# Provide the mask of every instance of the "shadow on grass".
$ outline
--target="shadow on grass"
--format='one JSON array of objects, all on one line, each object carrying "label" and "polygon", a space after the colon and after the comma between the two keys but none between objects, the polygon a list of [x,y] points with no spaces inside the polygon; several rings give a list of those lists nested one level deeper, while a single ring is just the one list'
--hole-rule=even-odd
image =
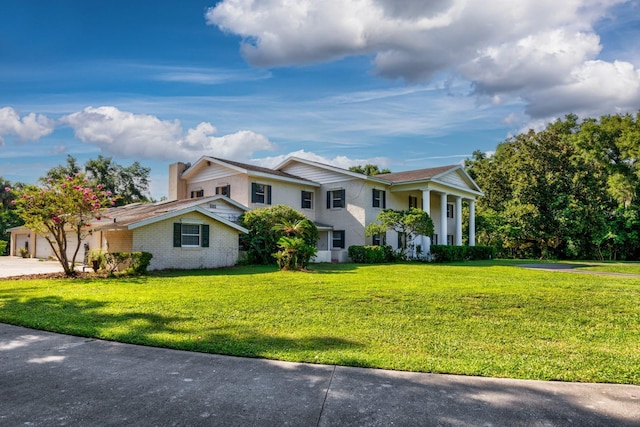
[{"label": "shadow on grass", "polygon": [[[110,304],[94,300],[66,299],[56,296],[48,296],[21,300],[14,298],[0,298],[0,322],[77,336],[113,340],[121,342],[201,352],[260,358],[278,358],[278,355],[289,355],[286,360],[300,356],[300,361],[313,362],[313,353],[338,352],[362,347],[360,343],[329,336],[292,338],[264,334],[250,329],[227,331],[214,330],[198,336],[196,332],[185,330],[183,325],[194,319],[183,316],[167,316],[155,313],[135,312],[124,312],[116,314],[106,314],[100,311]],[[337,364],[366,367],[367,363],[354,359],[335,359]]]},{"label": "shadow on grass", "polygon": [[[139,343],[144,344],[150,342],[150,334],[178,332],[171,325],[176,322],[181,322],[190,319],[185,317],[165,316],[156,313],[130,312],[118,314],[110,314],[100,313],[99,310],[109,306],[105,303],[93,300],[67,299],[55,296],[49,296],[20,300],[15,298],[7,299],[0,299],[0,306],[3,310],[0,314],[0,321],[32,328],[80,336],[123,340],[123,342]],[[119,328],[119,332],[108,333],[115,328]]]},{"label": "shadow on grass", "polygon": [[[149,273],[149,277],[197,277],[220,276],[234,276],[263,274],[276,273],[280,271],[276,265],[241,265],[233,267],[214,269],[180,270],[165,270],[153,271]],[[312,264],[307,271],[294,272],[297,274],[314,274],[319,273],[328,274],[352,272],[358,269],[367,266],[350,263],[336,264],[324,263],[319,264]]]},{"label": "shadow on grass", "polygon": [[181,345],[181,349],[203,352],[238,356],[245,357],[314,362],[314,355],[322,353],[331,352],[337,354],[335,364],[350,366],[369,367],[370,365],[364,361],[350,356],[339,356],[341,352],[362,348],[364,346],[357,342],[330,336],[310,336],[294,338],[264,334],[256,331],[243,331],[229,332],[214,330],[197,337],[195,342]]}]

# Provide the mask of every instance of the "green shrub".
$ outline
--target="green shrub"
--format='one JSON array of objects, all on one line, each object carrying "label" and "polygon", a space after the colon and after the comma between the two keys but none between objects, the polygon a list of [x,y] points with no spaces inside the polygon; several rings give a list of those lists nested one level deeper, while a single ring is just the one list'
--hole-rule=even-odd
[{"label": "green shrub", "polygon": [[134,274],[140,274],[138,275],[146,274],[148,267],[153,256],[150,252],[133,252],[129,255],[131,255],[131,259],[130,268]]},{"label": "green shrub", "polygon": [[0,240],[0,256],[5,255],[5,252],[8,245],[8,242],[4,240]]},{"label": "green shrub", "polygon": [[152,254],[147,252],[109,252],[104,254],[105,262],[105,267],[109,274],[113,275],[116,270],[131,274],[145,274],[152,258]]},{"label": "green shrub", "polygon": [[495,257],[495,248],[490,246],[460,246],[438,245],[431,245],[430,252],[434,262],[452,262],[472,260],[478,260],[491,259]]},{"label": "green shrub", "polygon": [[378,246],[359,246],[353,245],[348,248],[348,255],[354,263],[364,263],[369,264],[382,263],[386,263],[395,261],[395,255],[390,245]]}]

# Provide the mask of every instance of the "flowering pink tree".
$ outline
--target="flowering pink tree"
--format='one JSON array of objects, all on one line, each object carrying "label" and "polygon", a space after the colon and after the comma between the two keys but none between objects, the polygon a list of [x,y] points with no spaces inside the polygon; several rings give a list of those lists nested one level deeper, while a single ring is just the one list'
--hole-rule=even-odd
[{"label": "flowering pink tree", "polygon": [[[110,192],[103,191],[101,185],[91,185],[83,173],[58,179],[47,179],[43,187],[28,186],[21,190],[16,192],[14,203],[18,214],[25,222],[25,226],[46,239],[50,245],[56,257],[62,265],[67,276],[75,275],[74,265],[82,241],[87,235],[90,229],[91,221],[99,219],[104,210],[114,204],[114,199]],[[74,247],[68,248],[69,242],[68,236],[77,236]],[[68,249],[72,250],[73,255],[70,259]]]}]

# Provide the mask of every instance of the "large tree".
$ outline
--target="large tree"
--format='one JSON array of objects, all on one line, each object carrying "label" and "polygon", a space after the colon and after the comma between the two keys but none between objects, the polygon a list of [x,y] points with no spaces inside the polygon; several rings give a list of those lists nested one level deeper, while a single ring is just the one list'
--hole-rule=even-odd
[{"label": "large tree", "polygon": [[631,259],[638,255],[638,239],[633,227],[638,224],[636,205],[639,175],[635,169],[640,140],[636,131],[637,121],[629,116],[604,117],[599,120],[588,119],[580,123],[576,115],[569,115],[563,120],[558,120],[539,132],[531,131],[516,136],[498,145],[494,154],[490,156],[477,152],[466,162],[467,170],[485,192],[485,196],[479,199],[476,212],[477,239],[480,244],[496,245],[504,255],[522,257],[585,258],[623,256]]},{"label": "large tree", "polygon": [[43,186],[27,186],[20,190],[15,190],[15,204],[17,213],[24,222],[24,225],[45,238],[51,247],[54,254],[62,266],[67,276],[75,275],[74,266],[82,241],[87,235],[91,222],[95,219],[100,219],[102,212],[113,204],[113,198],[110,192],[106,190],[100,185],[94,185],[82,174],[78,174],[55,179],[51,178],[43,180]]},{"label": "large tree", "polygon": [[55,179],[59,179],[66,176],[72,176],[84,170],[88,178],[92,180],[97,184],[101,184],[105,191],[110,191],[116,198],[116,204],[119,206],[139,202],[147,202],[151,199],[147,196],[149,188],[149,178],[150,168],[144,167],[137,161],[127,167],[120,165],[113,161],[111,157],[104,157],[100,155],[95,159],[88,160],[83,167],[79,166],[76,159],[73,156],[67,155],[66,165],[61,165],[53,168],[47,172],[46,178]]},{"label": "large tree", "polygon": [[[13,201],[15,196],[11,189],[17,190],[21,189],[24,185],[20,183],[16,183],[12,185],[10,181],[6,180],[2,177],[0,177],[0,240],[8,242],[10,236],[7,230],[10,228],[18,226],[23,224],[23,222],[17,214],[15,208]],[[4,255],[4,251],[0,250],[0,256]]]}]

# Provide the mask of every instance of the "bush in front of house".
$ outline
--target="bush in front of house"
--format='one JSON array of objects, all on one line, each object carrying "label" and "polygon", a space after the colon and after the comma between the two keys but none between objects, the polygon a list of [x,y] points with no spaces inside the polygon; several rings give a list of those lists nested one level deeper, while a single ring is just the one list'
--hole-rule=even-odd
[{"label": "bush in front of house", "polygon": [[8,242],[4,240],[0,240],[0,256],[5,255],[6,247],[7,249]]},{"label": "bush in front of house", "polygon": [[146,274],[148,267],[153,256],[150,252],[108,252],[104,254],[105,268],[110,275],[113,275],[116,270],[120,271],[122,267],[125,274]]},{"label": "bush in front of house", "polygon": [[380,246],[376,245],[372,246],[363,246],[353,245],[348,248],[348,254],[353,263],[363,263],[367,264],[384,263],[394,262],[396,258],[392,248],[388,245]]},{"label": "bush in front of house", "polygon": [[438,245],[431,245],[430,252],[432,258],[434,262],[451,262],[473,260],[485,260],[494,258],[495,254],[495,248],[490,246],[460,246]]}]

